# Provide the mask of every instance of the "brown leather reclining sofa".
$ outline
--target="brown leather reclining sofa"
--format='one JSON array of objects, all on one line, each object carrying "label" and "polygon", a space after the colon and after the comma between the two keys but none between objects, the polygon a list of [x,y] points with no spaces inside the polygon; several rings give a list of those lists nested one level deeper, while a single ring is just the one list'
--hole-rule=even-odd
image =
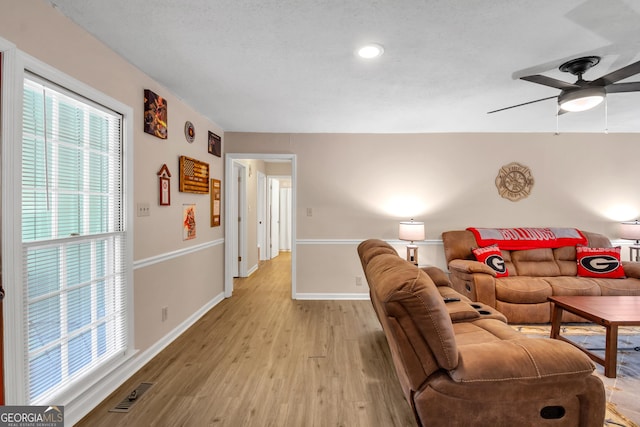
[{"label": "brown leather reclining sofa", "polygon": [[[497,277],[494,269],[475,260],[472,250],[478,247],[474,234],[467,229],[442,232],[445,257],[454,289],[474,301],[478,301],[496,309],[505,315],[509,323],[548,323],[551,319],[551,306],[547,299],[549,296],[568,295],[640,295],[640,263],[622,262],[626,278],[594,278],[577,276],[576,250],[575,246],[565,246],[557,248],[544,248],[525,250],[500,250],[508,271],[508,277]],[[594,232],[580,231],[586,238],[588,247],[606,248],[611,247],[611,241],[605,236]],[[563,322],[586,322],[583,318],[564,311]]]},{"label": "brown leather reclining sofa", "polygon": [[358,252],[370,290],[371,301],[387,339],[401,388],[415,415],[419,426],[603,426],[605,410],[605,395],[602,381],[593,374],[594,367],[588,357],[568,343],[544,338],[528,338],[507,325],[505,317],[494,309],[483,304],[473,302],[453,289],[445,273],[434,267],[422,269],[399,257],[395,249],[382,240],[370,239],[358,245]]}]

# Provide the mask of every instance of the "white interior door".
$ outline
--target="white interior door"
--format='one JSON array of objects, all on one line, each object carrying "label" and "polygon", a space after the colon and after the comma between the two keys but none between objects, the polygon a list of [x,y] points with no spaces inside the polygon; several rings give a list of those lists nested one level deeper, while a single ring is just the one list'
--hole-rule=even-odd
[{"label": "white interior door", "polygon": [[257,173],[257,239],[259,251],[259,261],[268,260],[270,257],[270,251],[267,250],[267,212],[266,208],[268,204],[267,201],[267,182],[265,174],[259,171]]},{"label": "white interior door", "polygon": [[279,249],[285,251],[290,251],[291,249],[291,188],[286,188],[280,187],[280,221],[279,226],[280,230]]},{"label": "white interior door", "polygon": [[270,259],[278,256],[280,248],[279,241],[279,231],[280,217],[279,213],[280,209],[279,196],[279,181],[273,178],[269,178],[269,184],[270,202],[269,206],[270,224],[269,241],[270,239]]}]

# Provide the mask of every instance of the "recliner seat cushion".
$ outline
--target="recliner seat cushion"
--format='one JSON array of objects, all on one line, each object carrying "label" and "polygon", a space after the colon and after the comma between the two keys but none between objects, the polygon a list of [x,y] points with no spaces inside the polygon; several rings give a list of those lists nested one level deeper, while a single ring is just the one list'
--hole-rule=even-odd
[{"label": "recliner seat cushion", "polygon": [[530,277],[515,276],[511,277],[500,278],[495,280],[495,291],[497,300],[514,303],[532,304],[535,303],[546,302],[548,297],[552,295],[552,289],[548,282],[543,278],[535,277]]},{"label": "recliner seat cushion", "polygon": [[[594,368],[589,358],[585,354],[578,357],[572,352],[573,348],[568,349],[565,342],[557,340],[547,340],[527,338],[494,341],[486,343],[460,346],[460,361],[458,367],[450,372],[452,379],[458,382],[499,382],[560,376],[564,378],[581,377],[592,372]],[[500,354],[500,358],[495,358],[496,354]]]},{"label": "recliner seat cushion", "polygon": [[601,294],[600,285],[599,287],[597,281],[586,278],[563,276],[556,277],[549,277],[544,279],[551,285],[554,296],[570,295],[595,296],[600,296]]},{"label": "recliner seat cushion", "polygon": [[597,283],[600,289],[601,295],[608,296],[640,295],[640,289],[638,286],[637,280],[633,279],[608,279],[605,278],[601,279],[597,279]]}]

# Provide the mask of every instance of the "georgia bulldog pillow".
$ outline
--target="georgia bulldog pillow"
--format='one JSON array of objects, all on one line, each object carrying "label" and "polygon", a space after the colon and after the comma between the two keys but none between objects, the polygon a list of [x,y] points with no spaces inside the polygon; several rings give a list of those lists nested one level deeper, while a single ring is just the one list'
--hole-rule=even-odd
[{"label": "georgia bulldog pillow", "polygon": [[625,278],[624,271],[620,259],[621,247],[605,248],[595,248],[580,246],[576,246],[577,257],[577,275],[583,277],[616,278]]},{"label": "georgia bulldog pillow", "polygon": [[496,277],[507,277],[508,273],[505,262],[503,258],[500,250],[498,246],[493,245],[486,247],[473,249],[472,251],[474,255],[478,261],[483,263],[490,267],[497,272]]}]

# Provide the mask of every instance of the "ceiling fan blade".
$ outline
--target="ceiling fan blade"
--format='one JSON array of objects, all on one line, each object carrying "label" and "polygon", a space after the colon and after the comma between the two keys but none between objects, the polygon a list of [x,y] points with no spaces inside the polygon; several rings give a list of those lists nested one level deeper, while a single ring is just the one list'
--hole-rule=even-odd
[{"label": "ceiling fan blade", "polygon": [[580,87],[578,85],[542,75],[532,75],[521,77],[520,79],[543,85],[563,90],[566,89],[575,89]]},{"label": "ceiling fan blade", "polygon": [[606,93],[618,93],[631,92],[640,91],[640,82],[627,82],[629,83],[624,83],[612,84],[605,87]]},{"label": "ceiling fan blade", "polygon": [[634,75],[640,73],[640,61],[638,61],[612,72],[605,75],[589,83],[590,86],[607,86]]},{"label": "ceiling fan blade", "polygon": [[530,104],[555,98],[557,98],[557,96],[553,96],[545,98],[544,98],[519,104],[499,109],[488,112],[487,114],[490,114],[510,109]]}]

